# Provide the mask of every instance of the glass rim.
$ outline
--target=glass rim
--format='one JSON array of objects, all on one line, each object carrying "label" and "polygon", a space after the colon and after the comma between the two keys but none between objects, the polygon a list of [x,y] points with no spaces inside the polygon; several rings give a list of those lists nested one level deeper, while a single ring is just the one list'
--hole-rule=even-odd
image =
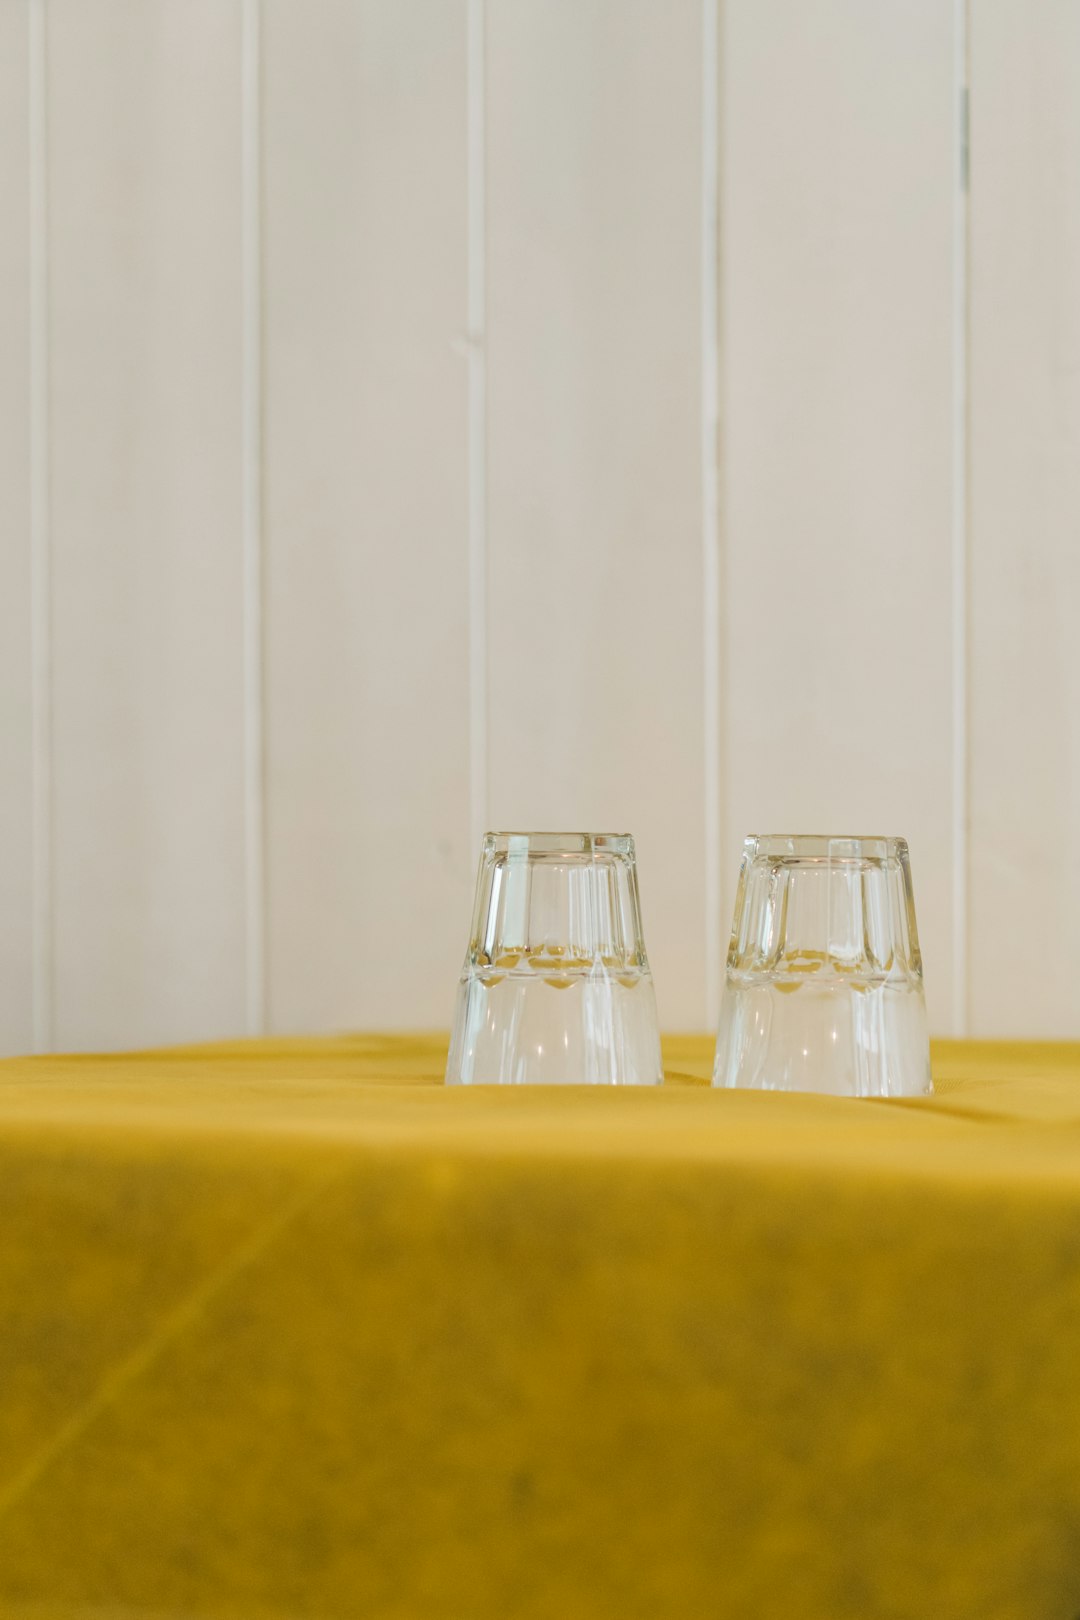
[{"label": "glass rim", "polygon": [[750,859],[760,858],[793,862],[904,861],[908,859],[908,842],[901,836],[824,834],[816,833],[774,834],[749,835],[744,842],[744,855]]},{"label": "glass rim", "polygon": [[483,850],[485,855],[506,854],[516,856],[546,855],[593,856],[598,854],[621,855],[634,855],[634,841],[632,835],[624,833],[564,832],[538,831],[489,831],[484,835]]}]

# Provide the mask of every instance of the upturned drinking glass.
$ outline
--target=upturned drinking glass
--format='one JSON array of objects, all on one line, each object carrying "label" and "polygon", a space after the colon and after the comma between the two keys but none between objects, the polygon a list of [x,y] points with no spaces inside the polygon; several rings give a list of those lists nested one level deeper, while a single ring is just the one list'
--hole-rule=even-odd
[{"label": "upturned drinking glass", "polygon": [[654,992],[642,932],[633,839],[626,834],[500,833],[485,835],[478,877],[472,930],[460,982],[446,1076],[447,1083],[655,1085],[663,1079]]},{"label": "upturned drinking glass", "polygon": [[865,1097],[913,1096],[932,1091],[923,979],[907,843],[901,838],[779,835],[750,837],[745,842],[722,998],[714,1074],[716,1086],[795,1090]]}]

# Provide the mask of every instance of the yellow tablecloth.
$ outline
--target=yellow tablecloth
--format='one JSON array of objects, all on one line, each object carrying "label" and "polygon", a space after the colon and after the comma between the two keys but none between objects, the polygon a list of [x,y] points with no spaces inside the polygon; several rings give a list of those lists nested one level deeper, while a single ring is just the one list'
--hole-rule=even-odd
[{"label": "yellow tablecloth", "polygon": [[939,1045],[934,1100],[886,1103],[708,1091],[709,1042],[670,1041],[664,1090],[443,1090],[441,1040],[363,1039],[221,1046],[106,1059],[46,1059],[0,1064],[0,1614],[41,1620],[256,1616],[396,1620],[1076,1620],[1080,1612],[1080,1046]]}]

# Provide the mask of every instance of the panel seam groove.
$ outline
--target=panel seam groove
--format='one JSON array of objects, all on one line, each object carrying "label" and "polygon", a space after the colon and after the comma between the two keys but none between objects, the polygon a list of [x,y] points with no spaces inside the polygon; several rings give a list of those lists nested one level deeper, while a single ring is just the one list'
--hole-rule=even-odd
[{"label": "panel seam groove", "polygon": [[242,332],[241,375],[241,501],[243,629],[243,789],[245,952],[245,1020],[248,1036],[263,1035],[266,1023],[265,699],[264,624],[264,572],[262,506],[263,464],[262,200],[260,0],[243,0],[241,16],[241,279]]},{"label": "panel seam groove", "polygon": [[31,626],[32,1001],[32,1039],[35,1052],[50,1052],[54,1038],[55,934],[54,889],[52,550],[50,495],[50,355],[46,0],[29,0],[28,24],[29,278],[29,523]]},{"label": "panel seam groove", "polygon": [[721,773],[724,753],[722,683],[725,628],[722,606],[722,544],[720,502],[720,340],[719,304],[720,286],[719,237],[720,224],[719,99],[720,0],[702,0],[702,198],[701,419],[703,638],[704,850],[704,917],[705,1009],[707,1028],[715,1031],[719,1012],[723,903],[722,868],[724,837]]},{"label": "panel seam groove", "polygon": [[952,1023],[954,1036],[966,1036],[970,1028],[970,648],[971,533],[970,260],[970,173],[968,123],[970,42],[970,0],[954,0],[953,227],[953,339],[952,372],[953,428],[951,543],[952,581],[952,888],[953,992]]},{"label": "panel seam groove", "polygon": [[475,859],[488,821],[488,744],[489,720],[487,606],[488,582],[487,482],[486,252],[486,64],[485,60],[486,0],[467,0],[467,236],[468,494],[468,666],[471,860]]}]

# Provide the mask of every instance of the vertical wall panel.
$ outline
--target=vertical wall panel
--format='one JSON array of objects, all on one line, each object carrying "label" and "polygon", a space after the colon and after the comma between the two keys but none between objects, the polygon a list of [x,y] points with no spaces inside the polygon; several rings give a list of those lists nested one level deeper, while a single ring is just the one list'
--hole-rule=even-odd
[{"label": "vertical wall panel", "polygon": [[695,0],[660,7],[642,0],[491,0],[488,9],[488,378],[490,822],[506,827],[632,831],[638,839],[645,928],[665,1027],[701,1027],[704,1017],[701,442],[701,5]]},{"label": "vertical wall panel", "polygon": [[1080,6],[1073,0],[975,0],[972,19],[972,589],[972,919],[974,1010],[977,1030],[988,1035],[1080,1036],[1080,841],[1080,364]]},{"label": "vertical wall panel", "polygon": [[950,581],[953,154],[957,109],[953,87],[952,8],[938,0],[726,0],[722,92],[722,186],[723,522],[726,552],[726,864],[733,867],[742,835],[752,830],[904,833],[911,845],[932,1026],[946,1032],[950,1024],[952,859]]},{"label": "vertical wall panel", "polygon": [[469,846],[466,319],[466,19],[464,0],[313,0],[271,0],[265,9],[265,301],[269,955],[269,1009],[275,1030],[446,1024],[467,932],[475,852]]},{"label": "vertical wall panel", "polygon": [[55,663],[56,1037],[59,1045],[124,1045],[243,1029],[242,752],[239,423],[240,409],[238,9],[215,0],[52,0],[48,8],[51,277],[51,418]]},{"label": "vertical wall panel", "polygon": [[32,1043],[32,869],[30,517],[29,409],[29,288],[30,284],[28,18],[26,5],[0,4],[0,542],[0,1054],[30,1050]]}]

